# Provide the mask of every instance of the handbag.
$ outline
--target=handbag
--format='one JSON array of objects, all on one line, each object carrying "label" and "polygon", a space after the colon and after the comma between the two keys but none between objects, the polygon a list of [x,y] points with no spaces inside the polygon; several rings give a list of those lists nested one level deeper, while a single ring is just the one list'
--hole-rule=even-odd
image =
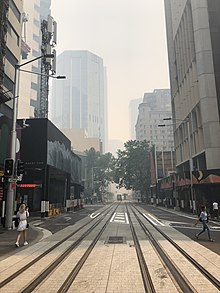
[{"label": "handbag", "polygon": [[14,218],[14,224],[16,228],[20,225],[19,224],[20,219],[21,218],[18,217]]},{"label": "handbag", "polygon": [[[27,222],[26,228],[28,229],[29,227],[29,223]],[[26,221],[28,217],[27,215],[27,211],[26,213]]]}]

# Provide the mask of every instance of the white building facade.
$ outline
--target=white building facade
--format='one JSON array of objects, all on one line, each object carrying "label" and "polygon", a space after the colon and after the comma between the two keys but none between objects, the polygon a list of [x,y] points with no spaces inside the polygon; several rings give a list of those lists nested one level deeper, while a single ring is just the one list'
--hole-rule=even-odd
[{"label": "white building facade", "polygon": [[51,119],[56,126],[61,129],[65,128],[66,129],[78,128],[85,129],[88,134],[88,137],[98,138],[101,140],[103,147],[103,151],[105,151],[107,143],[107,102],[106,79],[106,73],[102,58],[88,51],[76,50],[78,51],[65,51],[57,57],[57,70],[66,76],[68,78],[61,83],[58,81],[53,81],[52,98],[50,104],[50,110],[49,112]]},{"label": "white building facade", "polygon": [[[220,51],[220,44],[219,40],[220,36],[220,0],[203,0],[199,1],[193,0],[165,0],[166,24],[171,87],[172,105],[173,116],[176,120],[175,134],[175,144],[177,169],[180,171],[189,171],[190,147],[192,152],[193,166],[194,170],[220,169],[220,165],[220,103],[220,65],[219,61]],[[188,135],[187,126],[188,120],[190,128]]]},{"label": "white building facade", "polygon": [[158,126],[164,124],[164,118],[168,118],[172,117],[171,108],[171,103],[170,90],[164,89],[158,89],[153,91],[153,93],[145,93],[144,95],[143,102],[140,104],[138,109],[139,111],[137,122],[135,127],[136,129],[136,139],[140,141],[146,140],[149,141],[150,145],[156,147],[157,151],[171,151],[173,147],[174,143],[173,138],[173,129],[172,125],[168,125],[164,127],[160,127]]}]

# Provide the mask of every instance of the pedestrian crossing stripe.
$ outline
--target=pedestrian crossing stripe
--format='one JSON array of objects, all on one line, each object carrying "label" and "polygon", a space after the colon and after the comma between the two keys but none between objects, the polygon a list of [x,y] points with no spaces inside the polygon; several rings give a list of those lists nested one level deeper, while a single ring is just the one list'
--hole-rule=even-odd
[{"label": "pedestrian crossing stripe", "polygon": [[127,213],[121,213],[115,212],[110,220],[110,222],[120,223],[129,224],[128,216]]}]

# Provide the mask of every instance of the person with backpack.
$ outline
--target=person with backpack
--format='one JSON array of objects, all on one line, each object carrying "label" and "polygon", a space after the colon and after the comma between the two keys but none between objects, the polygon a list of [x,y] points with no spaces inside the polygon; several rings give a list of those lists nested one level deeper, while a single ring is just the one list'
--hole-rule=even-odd
[{"label": "person with backpack", "polygon": [[198,219],[197,220],[195,224],[196,225],[199,223],[197,222],[201,222],[203,226],[203,230],[199,232],[199,233],[194,236],[198,239],[201,234],[205,232],[206,229],[208,234],[209,240],[209,241],[213,242],[213,239],[211,238],[209,226],[207,225],[208,221],[208,215],[206,209],[206,207],[205,206],[201,206],[201,212]]},{"label": "person with backpack", "polygon": [[27,238],[27,233],[26,229],[28,228],[27,218],[29,217],[28,207],[23,203],[19,208],[19,211],[17,212],[17,216],[19,220],[18,228],[17,229],[18,233],[16,243],[15,242],[16,247],[19,247],[19,243],[21,236],[21,232],[23,231],[24,242],[24,246],[27,245],[28,245]]}]

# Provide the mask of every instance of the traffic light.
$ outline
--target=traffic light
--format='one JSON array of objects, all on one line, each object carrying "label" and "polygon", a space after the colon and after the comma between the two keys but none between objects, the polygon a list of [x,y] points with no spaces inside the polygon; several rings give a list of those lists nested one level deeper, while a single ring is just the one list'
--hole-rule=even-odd
[{"label": "traffic light", "polygon": [[13,175],[13,171],[14,161],[13,159],[5,159],[4,162],[4,176],[9,176],[9,177]]},{"label": "traffic light", "polygon": [[23,175],[25,170],[24,163],[25,162],[22,162],[19,158],[17,161],[17,176]]}]

